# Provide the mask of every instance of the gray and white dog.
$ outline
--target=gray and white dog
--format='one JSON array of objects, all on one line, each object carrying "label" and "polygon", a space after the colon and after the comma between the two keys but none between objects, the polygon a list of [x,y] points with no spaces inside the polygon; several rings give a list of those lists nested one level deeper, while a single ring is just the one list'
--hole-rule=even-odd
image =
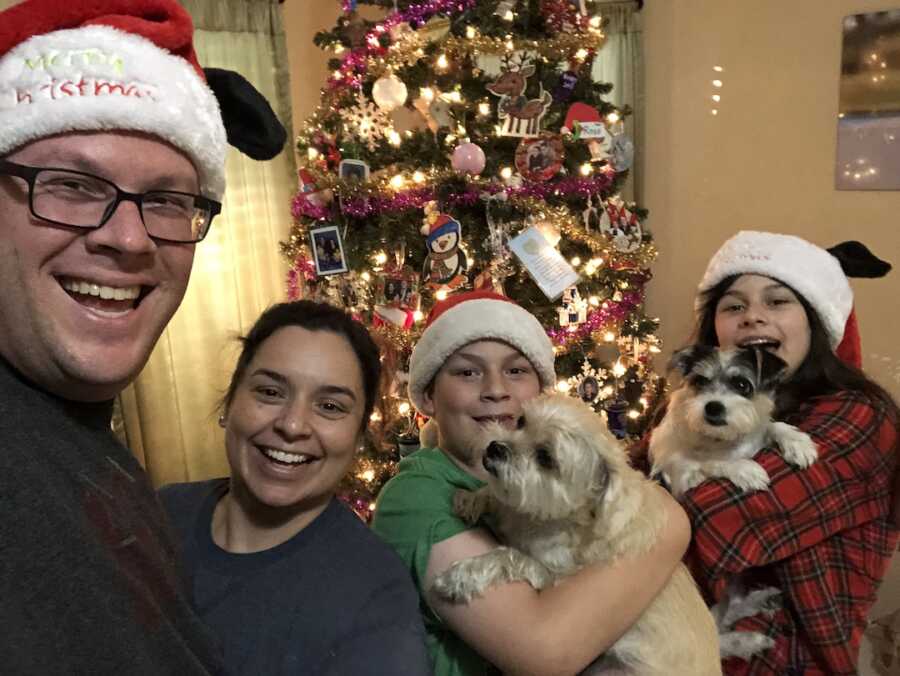
[{"label": "gray and white dog", "polygon": [[810,466],[817,458],[817,450],[810,437],[793,426],[773,420],[774,391],[787,369],[784,361],[765,350],[748,348],[725,350],[699,345],[683,349],[673,355],[672,366],[683,374],[683,383],[671,396],[665,418],[652,433],[649,450],[654,475],[662,475],[676,499],[708,478],[719,477],[728,479],[743,490],[763,490],[769,486],[769,478],[763,467],[752,459],[758,452],[773,442],[777,444],[786,461],[801,468]]},{"label": "gray and white dog", "polygon": [[[611,437],[602,418],[580,400],[559,394],[539,396],[523,405],[524,416],[518,429],[507,429],[497,425],[488,431],[483,462],[489,474],[487,486],[478,492],[458,491],[454,499],[457,513],[473,524],[484,512],[490,515],[490,524],[505,545],[482,555],[458,561],[435,579],[433,591],[450,602],[466,602],[492,585],[523,579],[539,590],[593,562],[608,562],[649,551],[667,524],[664,497],[653,483],[629,465],[624,449]],[[665,587],[637,621],[585,674],[709,676],[721,674],[715,623],[687,569],[680,564]]]},{"label": "gray and white dog", "polygon": [[[652,434],[648,450],[654,474],[663,477],[676,499],[708,478],[726,478],[744,491],[765,490],[771,482],[768,474],[753,458],[759,451],[773,443],[777,444],[786,461],[803,469],[817,460],[817,449],[810,437],[795,427],[772,419],[775,389],[788,367],[782,359],[762,349],[748,348],[725,350],[704,346],[692,346],[674,353],[671,366],[683,374],[683,383],[671,396],[665,417]],[[745,617],[773,613],[780,591],[772,587],[750,590],[738,576],[730,582],[723,598],[712,610],[718,626],[721,657],[748,658],[774,646],[772,639],[756,632],[733,631],[734,623]]]}]

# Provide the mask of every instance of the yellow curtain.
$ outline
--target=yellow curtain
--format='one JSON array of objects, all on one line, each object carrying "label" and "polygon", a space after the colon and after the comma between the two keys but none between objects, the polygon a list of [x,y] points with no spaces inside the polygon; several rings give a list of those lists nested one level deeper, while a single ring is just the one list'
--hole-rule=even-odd
[{"label": "yellow curtain", "polygon": [[[178,481],[194,481],[227,474],[222,431],[217,424],[216,402],[224,391],[237,354],[235,337],[246,332],[263,309],[284,298],[287,267],[279,252],[278,242],[286,237],[291,224],[290,201],[296,184],[291,135],[283,153],[270,162],[255,162],[231,148],[227,161],[227,187],[222,213],[214,222],[208,237],[197,246],[191,281],[183,303],[160,340],[141,375],[120,397],[121,429],[127,444],[144,464],[155,486]],[[291,127],[287,65],[281,16],[277,0],[199,0],[182,2],[194,18],[197,31],[194,42],[201,64],[239,71],[267,97],[288,131]]]}]

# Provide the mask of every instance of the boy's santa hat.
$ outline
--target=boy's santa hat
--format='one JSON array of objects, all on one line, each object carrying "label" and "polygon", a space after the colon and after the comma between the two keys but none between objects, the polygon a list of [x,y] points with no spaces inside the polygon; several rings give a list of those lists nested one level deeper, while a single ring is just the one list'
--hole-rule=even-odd
[{"label": "boy's santa hat", "polygon": [[495,340],[503,342],[519,350],[534,366],[542,388],[552,387],[556,380],[554,365],[555,356],[552,344],[544,329],[535,317],[507,297],[490,291],[482,290],[455,294],[434,305],[427,320],[425,330],[411,353],[409,371],[409,398],[419,411],[423,410],[424,392],[448,358],[461,347],[478,340]]},{"label": "boy's santa hat", "polygon": [[[189,13],[175,0],[27,0],[0,13],[0,151],[1,156],[38,139],[67,132],[127,130],[145,132],[169,142],[190,157],[197,169],[203,194],[220,201],[225,187],[224,161],[228,141],[257,160],[267,158],[285,132],[264,100],[243,78],[227,71],[210,71],[211,88],[192,48],[193,25]],[[227,130],[217,94],[222,98],[232,123]],[[257,107],[258,117],[246,118],[247,107]],[[247,129],[248,120],[252,120],[253,130]]]}]

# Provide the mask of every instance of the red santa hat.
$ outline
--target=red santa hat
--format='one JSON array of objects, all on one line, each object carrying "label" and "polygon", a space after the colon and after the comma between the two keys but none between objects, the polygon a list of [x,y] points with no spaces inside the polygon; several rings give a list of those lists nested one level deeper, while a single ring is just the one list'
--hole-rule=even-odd
[{"label": "red santa hat", "polygon": [[426,322],[425,330],[414,348],[410,359],[409,376],[409,396],[413,404],[421,411],[424,403],[423,393],[448,358],[461,347],[478,340],[497,340],[515,347],[529,360],[536,370],[542,387],[552,387],[556,380],[554,365],[555,356],[552,344],[544,329],[534,316],[507,297],[491,291],[480,290],[454,294],[434,305]]},{"label": "red santa hat", "polygon": [[695,306],[699,310],[703,301],[702,295],[727,277],[743,274],[757,274],[770,277],[786,284],[802,296],[815,310],[822,322],[832,348],[841,359],[857,368],[861,367],[862,357],[858,326],[853,307],[853,294],[848,277],[880,277],[891,269],[890,264],[880,260],[859,242],[846,242],[826,250],[799,237],[766,232],[742,231],[727,241],[712,258],[699,285]]},{"label": "red santa hat", "polygon": [[80,131],[131,130],[152,134],[172,144],[191,158],[199,174],[202,194],[220,201],[225,185],[224,161],[228,141],[219,105],[198,63],[192,42],[193,28],[190,16],[176,0],[27,0],[0,13],[0,152],[1,156],[35,140],[62,133]]}]

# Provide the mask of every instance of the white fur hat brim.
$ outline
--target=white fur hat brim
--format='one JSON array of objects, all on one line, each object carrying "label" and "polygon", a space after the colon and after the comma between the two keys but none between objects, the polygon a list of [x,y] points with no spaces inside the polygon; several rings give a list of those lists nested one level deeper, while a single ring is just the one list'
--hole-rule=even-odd
[{"label": "white fur hat brim", "polygon": [[191,158],[200,177],[201,192],[208,197],[221,201],[225,186],[225,162],[227,138],[218,103],[212,91],[188,61],[169,53],[143,37],[107,26],[94,25],[37,35],[18,45],[0,58],[0,155],[39,139],[64,132],[129,130],[147,133],[167,141]]},{"label": "white fur hat brim", "polygon": [[495,340],[503,342],[519,350],[536,369],[542,388],[554,386],[556,377],[554,367],[555,354],[552,343],[538,320],[531,314],[513,302],[490,298],[481,298],[464,301],[446,310],[435,319],[424,332],[414,348],[410,359],[409,380],[409,398],[419,411],[424,411],[424,391],[448,358],[461,347],[478,340]]},{"label": "white fur hat brim", "polygon": [[838,260],[824,249],[796,236],[756,231],[741,231],[724,243],[712,258],[699,285],[695,308],[700,311],[703,301],[702,294],[728,277],[744,274],[757,274],[772,278],[787,285],[806,299],[822,320],[832,348],[840,344],[853,303],[853,292]]}]

